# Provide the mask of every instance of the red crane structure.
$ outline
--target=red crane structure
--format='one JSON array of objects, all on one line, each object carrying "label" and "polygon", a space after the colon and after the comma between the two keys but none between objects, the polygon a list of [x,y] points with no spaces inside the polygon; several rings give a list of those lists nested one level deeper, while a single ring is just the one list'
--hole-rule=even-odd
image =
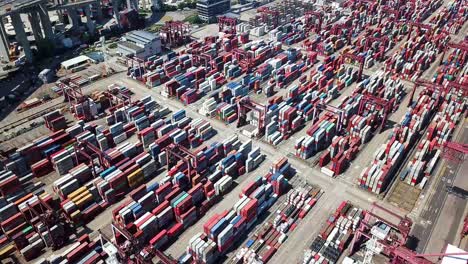
[{"label": "red crane structure", "polygon": [[[76,119],[83,120],[92,120],[91,111],[88,104],[83,104],[88,98],[88,97],[83,94],[81,87],[72,80],[63,81],[63,80],[58,83],[58,87],[62,90],[62,92],[64,99],[68,104],[71,109],[71,111]],[[76,110],[76,106],[82,104],[82,109],[82,113],[78,113]]]},{"label": "red crane structure", "polygon": [[346,59],[350,59],[358,62],[359,63],[358,80],[359,81],[361,81],[364,68],[364,64],[365,60],[364,56],[360,56],[349,53],[343,53],[343,55],[342,53],[339,60],[338,61],[339,65],[340,65],[344,64],[345,60]]},{"label": "red crane structure", "polygon": [[[95,158],[97,158],[100,166],[105,169],[111,167],[111,163],[112,159],[103,151],[100,150],[100,149],[89,142],[85,140],[81,140],[76,143],[74,147],[75,153],[78,154],[82,154],[86,159],[90,160],[92,166],[93,176],[96,176],[96,172],[94,166],[94,162]],[[76,154],[75,157],[77,164],[79,164],[78,161],[78,157]]]},{"label": "red crane structure", "polygon": [[[54,210],[44,201],[37,195],[37,201],[32,205],[28,203],[26,208],[21,210],[22,214],[29,224],[36,229],[36,232],[40,233],[44,232],[38,228],[38,222],[42,223],[47,230],[50,237],[52,243],[51,245],[54,250],[61,248],[65,244],[66,236],[66,230],[62,224],[67,222],[62,220],[61,216],[66,216],[60,211]],[[63,229],[61,233],[63,235],[54,236],[55,232],[51,232],[51,228],[55,225],[57,225],[57,228],[61,228]]]},{"label": "red crane structure", "polygon": [[462,57],[464,57],[468,56],[468,43],[467,41],[463,41],[459,43],[457,43],[449,42],[449,43],[442,52],[442,56],[439,64],[441,65],[443,62],[447,49],[451,48],[460,49],[463,53]]},{"label": "red crane structure", "polygon": [[454,162],[461,163],[465,160],[466,160],[468,152],[468,144],[457,143],[455,142],[448,141],[443,143],[443,148],[442,150],[443,158]]},{"label": "red crane structure", "polygon": [[[269,8],[269,7],[264,6],[258,8],[257,11],[261,16],[262,21],[263,23],[272,24],[273,26],[273,28],[275,28],[279,26],[279,16],[280,14],[278,10],[274,10]],[[271,21],[271,23],[268,22]]]},{"label": "red crane structure", "polygon": [[[390,210],[383,208],[374,202],[369,211],[364,211],[364,218],[360,223],[353,237],[350,248],[353,255],[360,247],[366,239],[374,247],[390,258],[392,264],[434,264],[429,260],[425,257],[436,257],[468,255],[468,253],[445,253],[423,254],[419,254],[405,247],[413,223],[411,219],[406,216],[402,217]],[[378,224],[384,224],[392,228],[386,237],[382,239],[381,234],[374,233],[373,229],[377,227]],[[373,254],[372,250],[368,250],[365,255],[363,263],[369,263],[372,258]],[[398,222],[391,222],[379,213],[375,212],[377,210],[383,211],[387,215],[396,219]]]},{"label": "red crane structure", "polygon": [[366,41],[365,46],[367,51],[371,46],[373,42],[378,42],[380,43],[380,47],[381,57],[379,58],[381,61],[384,59],[385,51],[386,47],[387,47],[389,42],[389,38],[387,36],[379,37],[368,36],[367,38],[366,36]]},{"label": "red crane structure", "polygon": [[[413,99],[416,89],[420,86],[424,87],[428,89],[433,92],[435,91],[439,91],[441,94],[445,94],[447,92],[448,88],[438,84],[435,84],[429,81],[421,79],[417,79],[414,83],[413,90],[412,88],[410,99],[408,103],[408,107],[412,105],[413,101]],[[436,102],[436,105],[438,105],[440,100],[439,101],[439,97]]]},{"label": "red crane structure", "polygon": [[168,170],[176,165],[178,161],[182,160],[187,165],[188,177],[190,180],[191,178],[192,172],[195,172],[198,167],[199,160],[198,157],[189,150],[183,146],[179,144],[171,143],[173,144],[171,144],[165,148],[166,154],[166,161],[168,168]]},{"label": "red crane structure", "polygon": [[358,112],[359,116],[364,114],[364,110],[369,106],[375,106],[377,110],[377,111],[382,112],[382,119],[380,123],[379,133],[382,133],[385,128],[385,125],[391,112],[392,112],[395,100],[395,97],[390,100],[383,99],[370,94],[365,94],[361,99]]},{"label": "red crane structure", "polygon": [[237,127],[240,127],[245,125],[246,124],[247,112],[251,111],[255,111],[257,112],[259,117],[258,122],[257,128],[258,130],[258,136],[260,136],[264,135],[266,126],[265,122],[267,110],[267,106],[255,102],[248,97],[243,97],[237,100],[238,115],[238,118]]},{"label": "red crane structure", "polygon": [[235,35],[236,33],[236,31],[237,19],[235,18],[224,16],[219,16],[218,19],[218,24],[219,32],[223,32],[228,34],[232,34]]},{"label": "red crane structure", "polygon": [[162,38],[162,42],[170,48],[175,47],[182,46],[190,41],[190,25],[184,22],[180,21],[167,21],[161,29],[160,34]]},{"label": "red crane structure", "polygon": [[380,26],[382,21],[382,19],[384,14],[389,15],[393,15],[395,20],[397,21],[400,19],[400,15],[399,6],[398,8],[394,8],[386,5],[383,6],[382,5],[380,9],[381,13],[379,19],[378,26]]},{"label": "red crane structure", "polygon": [[460,92],[461,92],[464,97],[468,96],[468,85],[464,84],[458,83],[455,81],[448,81],[446,84],[449,89],[454,89]]},{"label": "red crane structure", "polygon": [[427,24],[424,24],[419,22],[407,21],[406,23],[410,25],[410,26],[407,37],[407,41],[409,40],[414,27],[416,27],[418,28],[418,32],[420,32],[422,28],[423,29],[426,30],[426,36],[430,36],[432,34],[433,30],[432,26]]},{"label": "red crane structure", "polygon": [[253,67],[253,63],[252,59],[247,51],[237,48],[235,48],[232,50],[233,56],[238,62],[240,67],[244,73],[249,71]]},{"label": "red crane structure", "polygon": [[[305,19],[305,24],[306,28],[311,28],[313,27],[316,33],[319,33],[321,30],[322,25],[323,21],[323,13],[322,13],[318,11],[306,11],[304,15]],[[318,25],[316,22],[318,19]]]},{"label": "red crane structure", "polygon": [[151,259],[155,256],[159,258],[163,264],[176,264],[177,262],[173,259],[162,252],[158,250],[154,249],[149,246],[147,247],[143,247],[142,242],[137,239],[131,233],[124,229],[119,227],[119,225],[113,222],[111,225],[112,232],[115,239],[113,240],[108,237],[103,233],[99,229],[101,244],[110,243],[116,248],[122,263],[148,264],[153,263]]},{"label": "red crane structure", "polygon": [[144,70],[143,71],[141,75],[144,75],[146,72],[145,62],[144,60],[134,56],[132,57],[126,57],[126,65],[129,67],[133,68],[137,65],[140,70]]},{"label": "red crane structure", "polygon": [[317,103],[314,108],[314,110],[312,119],[315,123],[315,121],[318,116],[317,110],[319,110],[327,112],[327,114],[333,115],[337,117],[337,131],[341,132],[343,127],[345,124],[346,120],[344,116],[344,111],[341,109],[327,104]]},{"label": "red crane structure", "polygon": [[[344,24],[336,24],[332,26],[330,33],[333,35],[345,34],[346,33],[347,44],[349,45],[351,44],[352,32],[352,27]],[[347,32],[344,31],[347,30]]]}]

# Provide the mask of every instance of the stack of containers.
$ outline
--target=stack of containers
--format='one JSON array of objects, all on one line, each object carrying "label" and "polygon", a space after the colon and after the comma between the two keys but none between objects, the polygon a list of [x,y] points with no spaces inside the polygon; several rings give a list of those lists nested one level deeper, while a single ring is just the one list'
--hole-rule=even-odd
[{"label": "stack of containers", "polygon": [[360,222],[364,217],[365,212],[361,209],[354,206],[349,202],[346,201],[342,202],[333,215],[330,216],[322,230],[312,243],[309,249],[305,250],[303,263],[305,264],[310,263],[323,262],[337,263],[341,255],[353,237],[354,233],[358,227]]},{"label": "stack of containers", "polygon": [[429,125],[427,131],[422,139],[417,146],[414,156],[409,160],[407,165],[400,175],[401,180],[406,180],[407,183],[413,186],[419,183],[419,188],[423,188],[430,176],[438,161],[441,157],[441,152],[444,142],[448,141],[461,118],[466,107],[466,99],[454,93],[450,93],[442,104]]},{"label": "stack of containers", "polygon": [[400,51],[392,55],[386,62],[386,70],[391,72],[400,74],[403,77],[411,80],[415,80],[420,77],[425,70],[428,69],[435,60],[439,51],[445,47],[449,40],[449,36],[442,34],[435,35],[428,37],[425,35],[421,36],[417,36],[404,43]]},{"label": "stack of containers", "polygon": [[209,219],[203,227],[205,233],[200,233],[194,236],[189,242],[187,253],[196,261],[202,261],[205,263],[214,263],[220,255],[225,254],[238,239],[246,232],[251,229],[256,222],[257,218],[273,205],[284,190],[276,188],[274,188],[284,184],[273,183],[276,181],[287,182],[284,177],[280,180],[274,176],[283,172],[286,175],[291,176],[291,171],[287,159],[281,159],[271,166],[271,172],[265,176],[258,178],[243,189],[240,195],[240,200],[236,202],[231,210],[226,210],[220,214],[216,214]]},{"label": "stack of containers", "polygon": [[[440,94],[436,91],[432,92],[425,89],[420,95],[418,99],[407,112],[400,123],[400,127],[394,128],[387,142],[377,149],[374,156],[374,160],[370,166],[364,169],[360,177],[360,185],[361,187],[378,194],[385,190],[387,186],[391,181],[394,174],[400,165],[404,157],[413,146],[419,136],[428,125],[436,110],[439,106],[440,100]],[[447,99],[451,99],[451,95],[447,95]]]}]

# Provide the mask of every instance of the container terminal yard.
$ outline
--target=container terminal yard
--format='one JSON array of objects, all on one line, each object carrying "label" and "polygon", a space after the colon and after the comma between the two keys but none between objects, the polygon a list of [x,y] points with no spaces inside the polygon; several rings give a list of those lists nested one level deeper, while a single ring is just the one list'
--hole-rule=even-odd
[{"label": "container terminal yard", "polygon": [[[230,11],[209,10],[209,2],[199,1],[195,10],[169,12],[175,19],[155,21],[164,11],[146,7],[150,1],[21,1],[1,1],[1,63],[13,63],[18,74],[3,81],[0,120],[0,263],[77,264],[106,263],[306,263],[364,263],[452,264],[468,262],[468,162],[467,104],[468,100],[468,0],[367,0],[319,1],[283,0],[230,4]],[[76,43],[75,35],[98,41],[79,45],[78,51],[58,50],[58,44]],[[201,24],[176,19],[184,13],[198,12]],[[50,60],[39,60],[45,42],[54,44]],[[17,42],[8,38],[12,28]],[[50,63],[61,64],[51,71]]]}]

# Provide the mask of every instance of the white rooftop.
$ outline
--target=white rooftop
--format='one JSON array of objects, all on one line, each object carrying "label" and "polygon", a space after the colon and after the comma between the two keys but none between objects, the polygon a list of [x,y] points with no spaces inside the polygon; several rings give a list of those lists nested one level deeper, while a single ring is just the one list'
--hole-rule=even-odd
[{"label": "white rooftop", "polygon": [[444,256],[441,262],[441,264],[466,264],[468,261],[468,253],[465,251],[453,245],[449,244],[448,243],[445,253],[467,253],[467,255],[462,255]]},{"label": "white rooftop", "polygon": [[76,64],[83,63],[81,62],[89,61],[90,59],[89,57],[84,55],[81,55],[74,58],[68,60],[61,63],[62,67],[67,68],[71,67]]}]

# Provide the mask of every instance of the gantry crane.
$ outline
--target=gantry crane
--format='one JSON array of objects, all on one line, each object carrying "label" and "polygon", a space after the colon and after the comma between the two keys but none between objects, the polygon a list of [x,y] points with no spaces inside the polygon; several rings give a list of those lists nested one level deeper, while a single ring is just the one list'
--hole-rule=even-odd
[{"label": "gantry crane", "polygon": [[442,65],[447,49],[451,48],[460,49],[463,53],[462,57],[463,56],[464,57],[468,56],[468,43],[467,41],[463,41],[459,43],[457,43],[449,42],[445,48],[444,50],[443,48],[441,59],[439,64]]},{"label": "gantry crane", "polygon": [[[135,239],[133,235],[113,221],[111,225],[112,232],[114,236],[114,240],[108,237],[100,230],[98,230],[100,237],[101,245],[104,245],[106,243],[111,243],[117,250],[119,258],[121,258],[116,261],[121,261],[121,263],[125,263],[148,264],[153,263],[152,258],[155,256],[159,258],[163,264],[176,264],[176,261],[159,250],[151,248],[151,246],[144,247],[139,239]],[[118,237],[122,237],[123,239],[119,240]]]},{"label": "gantry crane", "polygon": [[100,149],[89,142],[85,140],[79,140],[74,146],[75,155],[76,163],[79,164],[78,157],[77,153],[78,154],[82,154],[86,159],[90,160],[90,161],[92,168],[93,176],[96,176],[96,172],[94,166],[94,159],[97,157],[100,166],[105,169],[111,167],[112,160],[110,156],[104,151],[100,150]]},{"label": "gantry crane", "polygon": [[315,104],[314,110],[312,118],[313,122],[315,122],[318,115],[317,110],[325,111],[327,113],[331,115],[333,115],[337,117],[337,131],[341,132],[344,125],[346,125],[346,120],[344,116],[345,112],[341,109],[328,104],[323,104],[319,102],[320,103]]},{"label": "gantry crane", "polygon": [[[441,96],[442,95],[444,94],[448,91],[447,87],[443,86],[444,85],[435,84],[429,81],[421,79],[417,79],[414,83],[413,89],[412,89],[409,102],[408,103],[408,107],[412,105],[413,101],[413,99],[416,89],[420,86],[424,87],[429,90],[433,92],[435,91],[439,91]],[[439,101],[440,96],[439,96],[436,102],[436,105],[439,105]]]},{"label": "gantry crane", "polygon": [[343,30],[347,30],[346,34],[347,44],[349,45],[351,44],[352,32],[353,30],[351,26],[348,26],[344,24],[337,24],[333,25],[330,31],[331,34],[334,35],[344,34],[346,32]]},{"label": "gantry crane", "polygon": [[394,8],[384,5],[383,7],[382,5],[380,9],[381,13],[379,17],[378,27],[379,26],[381,25],[382,19],[384,14],[389,15],[393,15],[395,20],[398,21],[400,18],[400,11],[398,6],[398,8]]},{"label": "gantry crane", "polygon": [[391,112],[392,112],[395,100],[395,97],[390,100],[383,99],[370,94],[365,94],[361,99],[358,112],[359,115],[363,115],[367,105],[371,105],[376,107],[378,111],[382,111],[382,119],[380,123],[379,133],[382,133],[385,128],[385,125]]},{"label": "gantry crane", "polygon": [[265,6],[258,8],[257,11],[261,16],[262,20],[263,23],[267,23],[268,25],[268,21],[272,21],[273,28],[275,28],[279,26],[279,18],[280,14],[279,11],[271,9],[268,7]]},{"label": "gantry crane", "polygon": [[169,169],[175,166],[178,161],[182,160],[187,166],[187,168],[189,179],[191,179],[192,172],[196,171],[200,166],[198,165],[199,161],[198,157],[189,150],[183,146],[179,144],[172,143],[165,148],[166,154],[166,163]]},{"label": "gantry crane", "polygon": [[378,37],[368,36],[367,38],[366,36],[366,41],[365,46],[367,51],[371,46],[373,42],[379,42],[380,44],[380,48],[381,56],[379,59],[382,61],[384,58],[385,54],[385,50],[389,43],[389,40],[387,36]]},{"label": "gantry crane", "polygon": [[339,65],[343,65],[345,63],[345,59],[350,59],[358,62],[359,63],[358,80],[356,81],[361,81],[364,67],[365,60],[364,56],[360,56],[349,53],[346,52],[346,53],[341,54],[340,58],[337,61]]},{"label": "gantry crane", "polygon": [[166,21],[164,25],[161,29],[160,34],[162,38],[163,43],[169,47],[176,47],[181,46],[185,44],[190,41],[190,25],[184,22],[180,21]]},{"label": "gantry crane", "polygon": [[443,154],[443,158],[454,162],[461,163],[467,158],[468,150],[468,144],[456,143],[457,142],[446,141],[448,142],[444,142],[442,152]]},{"label": "gantry crane", "polygon": [[229,34],[235,35],[236,33],[236,31],[237,19],[235,18],[223,16],[219,16],[221,17],[218,17],[218,24],[219,32],[223,32]]},{"label": "gantry crane", "polygon": [[264,135],[265,131],[267,106],[255,102],[248,97],[243,97],[237,100],[238,119],[237,126],[238,127],[240,127],[245,125],[246,124],[247,112],[251,111],[255,111],[258,112],[258,116],[259,116],[257,128],[258,130],[258,136],[260,136]]},{"label": "gantry crane", "polygon": [[421,23],[419,22],[407,21],[406,23],[410,25],[410,26],[407,37],[407,41],[409,40],[412,33],[414,27],[416,27],[418,28],[418,32],[420,32],[422,28],[423,29],[426,30],[426,36],[430,37],[429,36],[432,34],[433,30],[432,26],[428,24]]},{"label": "gantry crane", "polygon": [[236,48],[235,47],[232,51],[233,57],[238,61],[239,65],[244,73],[248,72],[252,69],[253,65],[252,59],[248,52],[244,50]]},{"label": "gantry crane", "polygon": [[[88,97],[83,94],[81,86],[77,84],[72,80],[63,80],[58,83],[58,87],[62,90],[62,92],[64,99],[68,104],[71,109],[71,111],[75,117],[80,120],[84,120],[87,121],[92,119],[91,112],[88,104],[83,103],[87,101]],[[78,113],[75,107],[81,104],[82,106],[82,114]]]},{"label": "gantry crane", "polygon": [[[50,207],[41,197],[37,196],[36,205],[31,205],[28,201],[26,204],[26,208],[22,209],[21,212],[24,217],[29,224],[36,229],[36,231],[40,234],[43,232],[37,226],[38,224],[37,219],[45,227],[48,232],[50,239],[52,243],[51,245],[54,250],[61,248],[65,244],[68,231],[62,224],[66,224],[69,219],[63,218],[67,216],[60,210],[55,210]],[[51,228],[55,226],[55,225],[63,230],[59,232],[51,232]],[[57,236],[53,234],[60,234]]]},{"label": "gantry crane", "polygon": [[[318,11],[306,11],[304,15],[305,19],[305,24],[306,28],[312,28],[312,26],[317,34],[320,33],[323,21],[323,13],[322,13]],[[318,23],[315,22],[318,20]]]}]

